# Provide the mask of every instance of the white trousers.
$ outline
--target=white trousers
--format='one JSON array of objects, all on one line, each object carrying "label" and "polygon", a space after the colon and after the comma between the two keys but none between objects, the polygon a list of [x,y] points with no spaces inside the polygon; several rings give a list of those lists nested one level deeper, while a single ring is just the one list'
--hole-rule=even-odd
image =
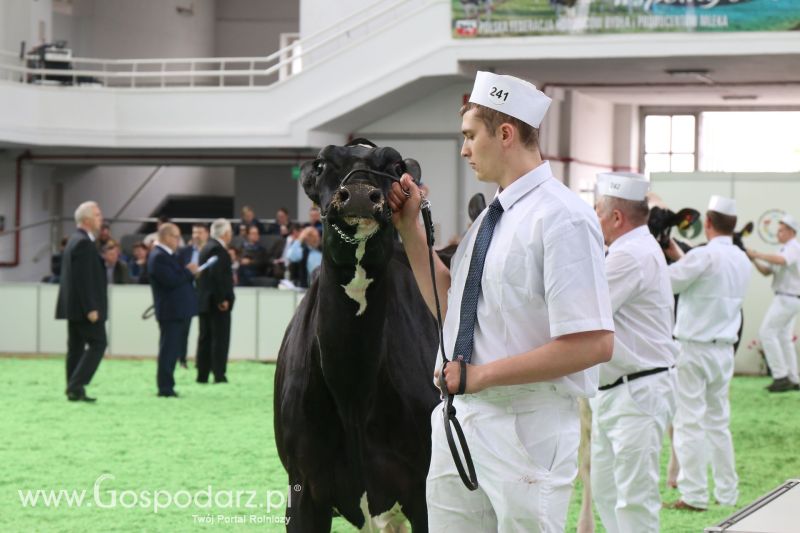
[{"label": "white trousers", "polygon": [[591,483],[593,498],[604,527],[608,533],[658,533],[661,504],[659,489],[660,455],[664,433],[675,412],[676,400],[676,387],[675,370],[641,378],[598,393],[592,401],[592,426]]},{"label": "white trousers", "polygon": [[734,362],[732,345],[680,341],[680,356],[677,362],[678,378],[677,412],[674,421],[674,444],[680,467],[678,486],[683,501],[695,507],[708,508],[707,469],[710,463],[715,484],[714,495],[721,505],[736,505],[738,497],[738,477],[735,470],[734,450],[729,425],[730,416],[729,387],[733,372]]},{"label": "white trousers", "polygon": [[774,380],[787,377],[794,383],[799,383],[797,356],[794,343],[792,339],[796,316],[800,313],[800,298],[780,295],[776,295],[773,300],[764,317],[759,333],[762,346]]},{"label": "white trousers", "polygon": [[454,404],[475,464],[479,487],[476,491],[469,491],[458,476],[445,435],[441,405],[432,412],[432,457],[426,488],[430,531],[440,533],[494,532],[511,533],[562,532],[564,528],[574,479],[577,473],[577,453],[580,437],[580,424],[576,398],[558,393],[550,384],[498,387],[475,394],[458,396]]}]

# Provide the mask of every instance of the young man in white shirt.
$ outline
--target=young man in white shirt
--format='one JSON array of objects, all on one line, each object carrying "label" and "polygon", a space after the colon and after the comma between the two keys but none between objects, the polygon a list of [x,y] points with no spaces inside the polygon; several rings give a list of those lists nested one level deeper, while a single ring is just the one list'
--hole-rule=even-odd
[{"label": "young man in white shirt", "polygon": [[608,251],[605,264],[614,316],[615,337],[613,357],[610,362],[600,365],[600,390],[591,403],[593,413],[592,422],[591,484],[596,507],[606,531],[610,533],[658,532],[661,503],[659,491],[660,455],[664,433],[675,411],[675,366],[678,350],[672,336],[674,321],[674,298],[663,252],[647,226],[649,211],[646,197],[650,185],[640,174],[608,173],[598,175],[598,198],[596,209]]},{"label": "young man in white shirt", "polygon": [[728,393],[734,367],[733,348],[741,322],[741,308],[751,274],[751,268],[746,254],[733,244],[732,236],[737,220],[735,200],[719,196],[711,196],[704,227],[709,244],[694,248],[684,255],[672,239],[667,254],[676,262],[668,266],[673,290],[679,297],[674,335],[679,342],[677,411],[674,421],[674,445],[680,466],[678,485],[681,498],[669,506],[674,508],[704,512],[708,507],[707,469],[710,462],[713,467],[716,500],[723,505],[735,506],[738,498],[738,477],[735,470],[734,450],[729,428],[730,410]]},{"label": "young man in white shirt", "polygon": [[[609,360],[613,345],[613,324],[603,263],[602,236],[593,210],[553,177],[548,163],[540,157],[537,131],[551,100],[527,81],[478,71],[470,102],[462,108],[463,157],[467,158],[479,180],[496,184],[499,190],[492,204],[478,217],[461,242],[448,269],[436,258],[436,283],[444,314],[444,346],[448,355],[465,361],[466,383],[461,383],[461,365],[458,361],[444,367],[444,381],[449,393],[465,390],[454,401],[475,465],[480,488],[471,492],[461,482],[446,441],[440,408],[432,414],[432,457],[427,484],[429,530],[438,532],[531,531],[563,531],[576,471],[579,425],[577,398],[592,396],[597,388],[597,364]],[[398,228],[420,289],[432,313],[435,307],[425,234],[418,218],[422,194],[407,173],[388,195]]]},{"label": "young man in white shirt", "polygon": [[779,242],[782,246],[777,254],[767,254],[748,249],[747,254],[761,274],[766,276],[773,275],[772,286],[775,296],[763,320],[759,334],[762,346],[773,377],[773,383],[766,388],[771,392],[783,392],[791,390],[800,390],[797,357],[792,337],[796,317],[800,311],[800,243],[796,239],[797,232],[800,227],[797,220],[786,214],[780,221],[777,236]]}]

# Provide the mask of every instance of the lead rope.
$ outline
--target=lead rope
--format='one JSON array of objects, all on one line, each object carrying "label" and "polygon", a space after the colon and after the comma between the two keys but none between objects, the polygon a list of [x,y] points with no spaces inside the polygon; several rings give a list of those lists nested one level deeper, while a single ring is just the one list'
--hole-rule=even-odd
[{"label": "lead rope", "polygon": [[[444,370],[449,361],[446,356],[444,345],[442,316],[436,281],[433,253],[434,238],[432,218],[429,201],[424,196],[420,207],[426,234],[429,256],[429,263],[432,281],[436,310],[442,366],[439,378],[439,385],[444,403],[442,412],[445,431],[449,447],[458,473],[465,486],[471,491],[476,490],[479,486],[474,466],[469,448],[461,426],[456,417],[456,410],[453,404],[454,395],[450,394],[445,381]],[[461,450],[461,454],[453,435],[454,428]],[[465,372],[462,372],[461,379],[465,379]],[[463,453],[463,461],[460,457]],[[466,470],[463,464],[466,463]]]}]

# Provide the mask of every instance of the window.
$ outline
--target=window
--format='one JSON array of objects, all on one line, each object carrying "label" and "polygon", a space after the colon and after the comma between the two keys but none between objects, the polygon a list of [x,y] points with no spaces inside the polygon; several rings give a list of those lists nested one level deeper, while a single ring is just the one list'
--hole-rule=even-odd
[{"label": "window", "polygon": [[701,149],[698,168],[703,171],[730,172],[800,172],[800,112],[796,111],[727,111],[725,112],[705,112],[701,114],[702,125],[700,139]]},{"label": "window", "polygon": [[696,116],[692,114],[660,115],[653,114],[645,116],[644,129],[644,171],[647,176],[652,172],[694,172],[696,165]]}]

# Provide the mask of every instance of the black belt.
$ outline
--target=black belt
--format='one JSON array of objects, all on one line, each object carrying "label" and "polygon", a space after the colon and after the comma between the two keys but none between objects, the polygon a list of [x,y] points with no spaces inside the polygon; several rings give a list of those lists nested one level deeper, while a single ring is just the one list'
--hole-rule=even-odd
[{"label": "black belt", "polygon": [[781,292],[777,292],[774,294],[779,295],[791,297],[798,298],[800,299],[800,295],[793,294]]},{"label": "black belt", "polygon": [[626,381],[630,381],[634,380],[651,375],[657,374],[668,370],[672,367],[662,367],[633,373],[619,378],[613,383],[598,387],[600,391],[603,391],[611,389],[620,385]]}]

